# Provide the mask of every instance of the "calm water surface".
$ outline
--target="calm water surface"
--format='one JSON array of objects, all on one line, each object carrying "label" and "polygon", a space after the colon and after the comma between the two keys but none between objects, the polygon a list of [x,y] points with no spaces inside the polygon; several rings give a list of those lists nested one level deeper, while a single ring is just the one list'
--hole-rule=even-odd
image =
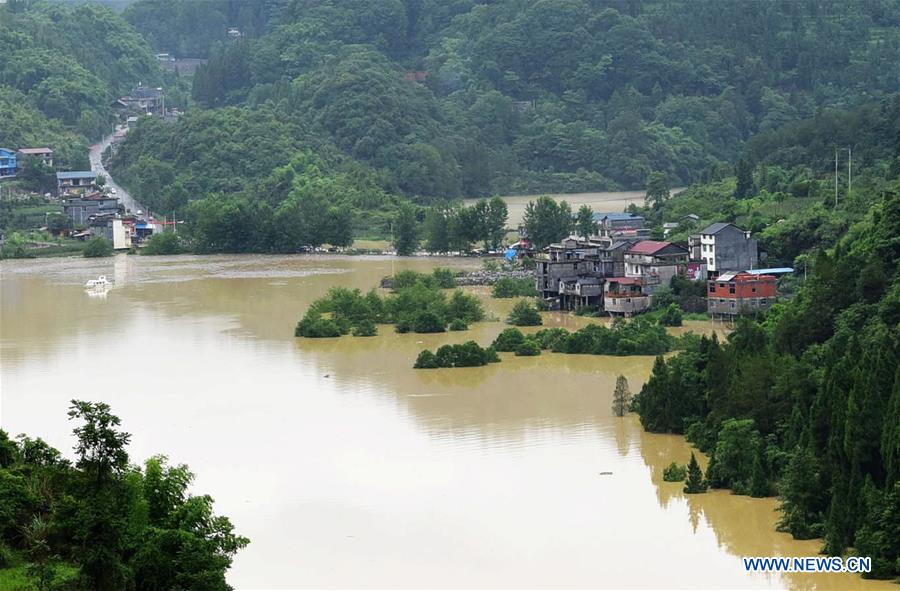
[{"label": "calm water surface", "polygon": [[[293,326],[311,302],[335,285],[369,288],[395,267],[427,271],[437,265],[462,266],[461,260],[315,257],[117,257],[106,260],[64,259],[2,262],[0,329],[3,429],[42,437],[65,451],[72,448],[66,405],[74,397],[108,401],[133,436],[132,459],[139,462],[158,452],[190,465],[197,474],[195,492],[208,492],[252,544],[237,556],[229,580],[240,589],[284,589],[304,587],[482,587],[898,589],[848,575],[763,576],[744,573],[740,556],[815,555],[819,542],[799,542],[774,531],[775,502],[715,492],[686,498],[679,484],[662,482],[662,468],[673,460],[685,463],[691,451],[681,438],[643,433],[635,416],[617,420],[609,410],[615,377],[624,373],[635,391],[648,376],[653,358],[544,355],[538,358],[511,358],[483,368],[417,371],[410,369],[420,349],[471,339],[487,345],[504,325],[487,321],[462,334],[398,335],[383,327],[378,338],[293,339]],[[105,297],[90,297],[81,286],[101,273],[116,281]],[[578,327],[588,320],[547,313],[545,324]],[[491,300],[478,290],[494,315],[502,317],[512,302]]]}]

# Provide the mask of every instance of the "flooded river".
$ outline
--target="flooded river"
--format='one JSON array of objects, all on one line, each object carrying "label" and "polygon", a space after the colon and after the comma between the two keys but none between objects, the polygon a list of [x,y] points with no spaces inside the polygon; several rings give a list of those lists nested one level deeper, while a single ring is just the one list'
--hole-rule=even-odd
[{"label": "flooded river", "polygon": [[[616,376],[623,373],[636,391],[649,374],[653,358],[544,355],[538,358],[503,357],[503,362],[480,368],[416,371],[411,366],[420,349],[471,339],[487,345],[504,326],[499,322],[480,323],[467,332],[438,335],[395,334],[388,326],[376,338],[294,339],[293,327],[310,302],[335,285],[368,288],[393,269],[465,265],[461,260],[260,256],[155,258],[120,255],[106,260],[66,259],[3,262],[0,325],[2,364],[2,427],[42,437],[71,456],[72,440],[65,410],[71,397],[108,401],[133,437],[131,456],[135,462],[161,452],[197,472],[195,491],[209,493],[252,544],[238,555],[228,579],[239,589],[284,589],[304,587],[476,587],[898,589],[851,575],[757,575],[744,572],[740,556],[815,555],[819,542],[799,542],[774,531],[776,502],[715,492],[686,498],[680,484],[662,482],[662,469],[673,460],[686,463],[691,450],[680,437],[645,434],[635,417],[614,418],[609,407]],[[102,273],[116,282],[105,297],[88,297],[81,285]],[[586,319],[547,314],[546,324],[578,326]],[[501,318],[512,302],[484,299],[492,313]]]}]

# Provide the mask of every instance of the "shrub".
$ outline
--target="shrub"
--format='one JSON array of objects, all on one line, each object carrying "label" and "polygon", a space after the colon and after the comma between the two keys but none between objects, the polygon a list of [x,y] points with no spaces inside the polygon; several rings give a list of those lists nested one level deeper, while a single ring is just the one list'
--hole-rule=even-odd
[{"label": "shrub", "polygon": [[95,258],[112,256],[113,252],[112,244],[107,240],[100,236],[96,236],[88,241],[83,251],[83,256],[89,258]]},{"label": "shrub", "polygon": [[422,311],[415,316],[412,325],[412,330],[417,333],[437,333],[446,331],[446,324],[442,318],[437,314],[429,311]]},{"label": "shrub", "polygon": [[541,353],[541,347],[534,339],[527,339],[518,345],[515,351],[515,356],[539,356]]},{"label": "shrub", "polygon": [[524,342],[525,336],[519,329],[513,328],[507,328],[498,335],[491,346],[497,351],[504,352],[514,352],[518,346]]},{"label": "shrub", "polygon": [[499,361],[499,358],[494,350],[490,347],[486,349],[481,347],[474,340],[462,344],[450,345],[444,345],[438,348],[435,354],[427,350],[422,351],[418,356],[414,365],[415,369],[466,367],[476,367]]},{"label": "shrub", "polygon": [[434,269],[432,273],[432,278],[435,286],[445,289],[456,287],[455,273],[449,269],[440,267]]},{"label": "shrub", "polygon": [[417,283],[424,282],[428,279],[427,275],[411,270],[404,270],[396,273],[393,277],[392,290],[397,291],[404,288],[411,287]]},{"label": "shrub", "polygon": [[377,335],[377,328],[374,322],[368,319],[365,319],[359,323],[353,328],[352,335],[358,337],[369,337]]},{"label": "shrub", "polygon": [[144,248],[140,249],[140,253],[144,255],[171,255],[180,254],[183,250],[178,236],[173,232],[166,232],[152,235]]},{"label": "shrub", "polygon": [[459,318],[455,318],[450,322],[449,327],[449,331],[464,331],[469,328],[467,323],[463,319]]},{"label": "shrub", "polygon": [[507,318],[507,323],[518,326],[536,326],[542,324],[542,320],[537,307],[527,300],[522,299],[516,303]]},{"label": "shrub", "polygon": [[332,319],[324,318],[318,310],[311,308],[297,325],[295,329],[295,337],[320,338],[330,338],[340,336],[345,333],[339,324]]},{"label": "shrub", "polygon": [[658,321],[661,326],[668,326],[675,327],[682,326],[683,315],[681,310],[676,303],[670,303],[667,307],[663,309]]},{"label": "shrub", "polygon": [[493,346],[490,346],[485,349],[486,357],[488,363],[497,363],[501,361],[501,360],[496,350]]},{"label": "shrub", "polygon": [[416,369],[428,369],[439,368],[440,366],[434,353],[426,349],[419,354],[413,367]]},{"label": "shrub", "polygon": [[15,555],[13,552],[4,542],[0,541],[0,569],[10,568],[15,565]]},{"label": "shrub", "polygon": [[533,337],[540,345],[542,349],[548,349],[555,350],[555,348],[560,341],[568,336],[569,331],[563,328],[556,327],[554,328],[542,329],[533,335]]},{"label": "shrub", "polygon": [[522,296],[529,297],[535,297],[539,294],[535,288],[535,283],[534,279],[526,278],[517,278],[505,277],[498,280],[494,285],[492,289],[492,297],[497,298],[509,298]]},{"label": "shrub", "polygon": [[453,345],[454,359],[454,367],[473,367],[485,365],[489,362],[487,351],[481,347],[474,341],[468,341],[460,345]]},{"label": "shrub", "polygon": [[466,322],[477,322],[483,320],[485,315],[483,307],[477,297],[471,294],[467,294],[461,290],[455,290],[447,303],[446,310],[447,319],[451,321],[457,318],[464,320]]},{"label": "shrub", "polygon": [[679,465],[673,461],[670,465],[665,468],[663,474],[663,480],[667,482],[681,482],[685,480],[687,476],[687,467]]}]

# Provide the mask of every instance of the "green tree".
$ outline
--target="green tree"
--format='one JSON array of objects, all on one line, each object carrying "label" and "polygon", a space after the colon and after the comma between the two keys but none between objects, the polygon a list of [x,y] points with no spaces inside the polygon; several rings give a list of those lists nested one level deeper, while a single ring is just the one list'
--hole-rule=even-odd
[{"label": "green tree", "polygon": [[83,250],[83,256],[89,258],[95,258],[113,256],[113,248],[111,243],[106,239],[101,236],[95,236],[88,241]]},{"label": "green tree", "polygon": [[178,235],[170,231],[153,234],[147,242],[145,246],[139,252],[144,255],[172,255],[184,252]]},{"label": "green tree", "polygon": [[703,474],[698,462],[693,452],[692,452],[687,471],[687,480],[683,491],[687,494],[693,494],[704,493],[707,489],[707,485],[703,478]]},{"label": "green tree", "polygon": [[614,414],[619,417],[623,417],[629,411],[631,399],[631,394],[629,390],[627,379],[622,374],[617,377],[615,389],[613,395],[613,401],[612,406]]},{"label": "green tree", "polygon": [[575,230],[578,235],[585,238],[596,235],[598,227],[597,223],[593,219],[594,211],[587,205],[582,205],[577,212],[575,223]]},{"label": "green tree", "polygon": [[657,211],[670,199],[670,185],[666,174],[661,172],[653,172],[647,177],[646,184],[645,202],[651,207],[653,211]]},{"label": "green tree", "polygon": [[519,326],[536,326],[542,324],[541,316],[537,308],[528,300],[522,299],[515,304],[506,319],[507,323]]},{"label": "green tree", "polygon": [[677,304],[673,302],[663,309],[662,313],[659,317],[659,324],[663,326],[682,326],[683,316],[681,309]]},{"label": "green tree", "polygon": [[573,222],[570,208],[568,203],[564,201],[557,203],[553,198],[542,196],[536,200],[527,204],[524,215],[524,224],[525,232],[536,248],[542,248],[547,245],[563,238],[568,235],[572,227]]},{"label": "green tree", "polygon": [[738,161],[735,169],[735,173],[737,178],[737,183],[734,193],[734,197],[738,199],[743,199],[749,197],[754,192],[753,170],[753,166],[751,162],[743,158]]},{"label": "green tree", "polygon": [[412,204],[406,203],[401,205],[394,219],[393,227],[394,239],[394,246],[398,255],[403,256],[408,256],[413,253],[416,248],[418,241],[418,232],[415,207]]}]

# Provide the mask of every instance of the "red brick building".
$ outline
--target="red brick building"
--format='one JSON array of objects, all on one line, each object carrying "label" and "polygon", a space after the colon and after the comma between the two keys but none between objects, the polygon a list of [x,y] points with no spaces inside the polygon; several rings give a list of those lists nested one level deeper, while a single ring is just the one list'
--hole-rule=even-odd
[{"label": "red brick building", "polygon": [[734,315],[748,314],[767,309],[776,301],[776,277],[772,275],[760,275],[744,272],[730,272],[721,275],[714,280],[709,280],[707,291],[708,311],[710,315]]}]

